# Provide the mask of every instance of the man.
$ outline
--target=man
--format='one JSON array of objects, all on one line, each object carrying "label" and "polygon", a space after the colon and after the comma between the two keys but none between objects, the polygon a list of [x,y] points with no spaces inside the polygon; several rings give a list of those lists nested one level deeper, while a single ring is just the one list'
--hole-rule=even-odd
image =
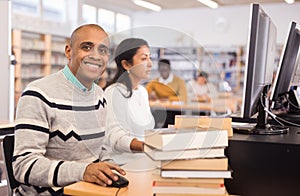
[{"label": "man", "polygon": [[42,79],[33,82],[27,86],[21,97],[17,108],[15,132],[15,146],[13,166],[15,178],[21,183],[16,192],[22,195],[53,194],[61,194],[63,189],[57,189],[52,187],[63,187],[74,182],[82,180],[89,182],[93,182],[105,186],[113,183],[111,179],[116,180],[119,178],[110,170],[115,170],[123,175],[126,173],[121,168],[111,163],[97,161],[102,152],[101,146],[104,135],[106,106],[106,102],[103,96],[103,90],[93,82],[101,76],[105,70],[109,57],[109,39],[107,34],[100,26],[93,24],[79,26],[71,35],[70,43],[65,46],[65,53],[68,63],[63,70]]},{"label": "man", "polygon": [[177,101],[186,102],[187,100],[187,91],[185,83],[186,82],[171,72],[171,68],[170,61],[167,59],[160,59],[158,63],[158,70],[160,74],[160,77],[152,81],[147,84],[146,88],[149,94],[150,99],[155,100],[157,99],[162,100]]},{"label": "man", "polygon": [[[171,67],[169,59],[160,59],[158,63],[158,70],[161,76],[153,80],[146,85],[146,88],[148,92],[150,100],[164,100],[180,102],[187,102],[187,91],[185,81],[180,78],[171,72]],[[168,127],[169,124],[174,124],[174,119],[176,115],[180,115],[182,113],[179,111],[171,111],[157,110],[152,112],[156,123],[155,127]]]}]

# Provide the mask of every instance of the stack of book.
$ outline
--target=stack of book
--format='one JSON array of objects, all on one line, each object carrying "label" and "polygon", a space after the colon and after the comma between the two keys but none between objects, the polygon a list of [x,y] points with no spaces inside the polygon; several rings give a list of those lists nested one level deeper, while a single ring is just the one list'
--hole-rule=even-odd
[{"label": "stack of book", "polygon": [[146,130],[145,133],[145,142],[144,151],[151,159],[161,162],[159,172],[158,174],[154,174],[153,181],[153,192],[156,196],[179,195],[228,195],[224,183],[224,178],[231,178],[231,172],[228,167],[228,160],[225,154],[225,149],[228,145],[228,138],[231,128],[231,119],[225,121],[230,124],[230,128],[219,127],[209,126],[191,126],[184,128],[177,126],[170,128]]},{"label": "stack of book", "polygon": [[174,127],[178,129],[183,128],[193,128],[197,127],[202,128],[207,128],[224,129],[228,131],[228,137],[232,137],[233,135],[232,124],[232,120],[230,117],[210,116],[206,116],[186,115],[176,115],[175,118]]}]

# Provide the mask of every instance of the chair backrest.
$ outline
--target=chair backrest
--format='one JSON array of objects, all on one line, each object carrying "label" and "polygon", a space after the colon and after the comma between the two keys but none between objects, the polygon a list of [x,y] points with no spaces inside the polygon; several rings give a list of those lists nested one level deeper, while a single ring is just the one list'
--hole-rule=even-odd
[{"label": "chair backrest", "polygon": [[3,140],[1,145],[2,147],[2,153],[4,161],[5,164],[4,164],[6,171],[7,180],[8,186],[9,195],[11,195],[13,194],[13,190],[21,184],[15,179],[13,172],[12,162],[13,158],[14,144],[14,135],[12,134],[10,135],[6,135]]}]

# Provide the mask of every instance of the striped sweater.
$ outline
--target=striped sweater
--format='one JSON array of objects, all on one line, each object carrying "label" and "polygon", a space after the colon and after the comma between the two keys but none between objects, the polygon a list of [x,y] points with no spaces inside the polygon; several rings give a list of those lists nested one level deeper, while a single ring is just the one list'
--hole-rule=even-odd
[{"label": "striped sweater", "polygon": [[64,74],[61,71],[28,84],[19,101],[16,114],[15,143],[13,166],[15,178],[23,184],[17,190],[24,195],[42,195],[57,194],[52,187],[62,187],[75,182],[82,180],[85,169],[88,164],[98,159],[101,154],[101,147],[103,140],[105,124],[106,101],[103,97],[103,90],[95,85],[92,91],[84,92],[75,86],[65,78]]}]

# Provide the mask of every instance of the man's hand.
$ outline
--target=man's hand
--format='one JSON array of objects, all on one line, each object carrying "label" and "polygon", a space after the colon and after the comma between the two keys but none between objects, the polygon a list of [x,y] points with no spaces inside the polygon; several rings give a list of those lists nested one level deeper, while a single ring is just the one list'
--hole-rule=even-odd
[{"label": "man's hand", "polygon": [[108,176],[115,181],[118,180],[118,176],[111,171],[114,170],[115,170],[121,174],[124,175],[126,174],[124,170],[117,165],[112,163],[106,162],[99,162],[97,163],[92,163],[88,165],[84,173],[83,179],[84,181],[96,183],[100,185],[105,186],[112,184],[112,180],[111,180],[106,176]]}]

